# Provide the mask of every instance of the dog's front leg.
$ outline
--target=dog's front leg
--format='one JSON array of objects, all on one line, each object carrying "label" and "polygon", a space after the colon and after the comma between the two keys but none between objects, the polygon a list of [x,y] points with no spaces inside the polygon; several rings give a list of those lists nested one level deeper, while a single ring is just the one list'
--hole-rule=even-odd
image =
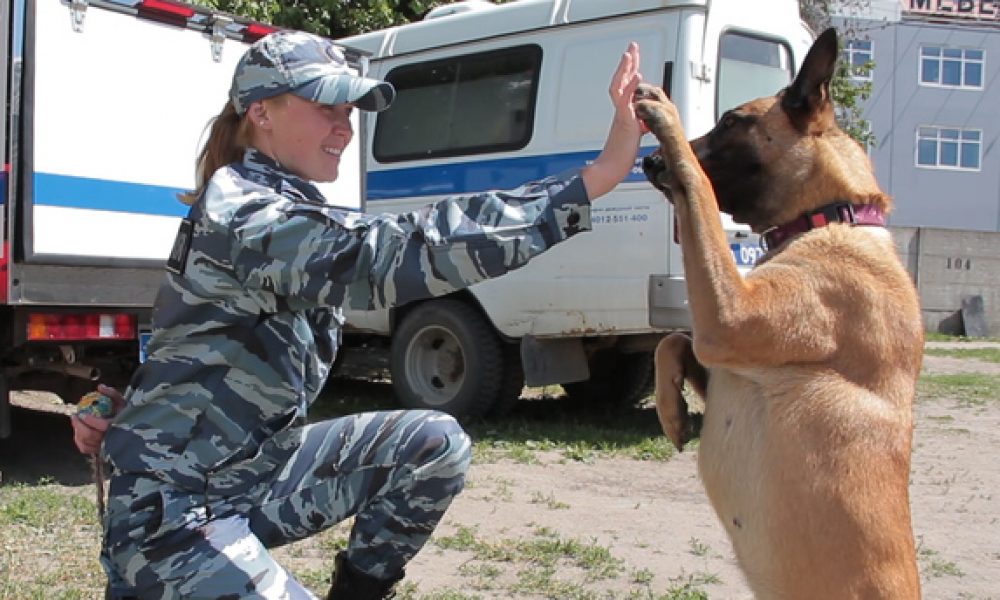
[{"label": "dog's front leg", "polygon": [[637,91],[636,112],[660,143],[660,151],[665,167],[658,176],[657,187],[669,190],[674,203],[679,229],[687,288],[690,301],[693,329],[697,337],[700,357],[710,366],[721,363],[731,335],[726,330],[727,324],[736,323],[745,312],[744,301],[746,293],[744,282],[736,266],[723,228],[714,189],[687,140],[676,107],[659,88],[643,85]]},{"label": "dog's front leg", "polygon": [[681,333],[673,333],[663,338],[657,346],[655,354],[655,388],[656,410],[662,429],[678,451],[682,451],[685,444],[696,436],[700,420],[688,413],[688,406],[682,394],[685,380],[690,382],[695,392],[704,399],[707,386],[708,372],[697,360],[694,354],[692,341],[689,336]]}]

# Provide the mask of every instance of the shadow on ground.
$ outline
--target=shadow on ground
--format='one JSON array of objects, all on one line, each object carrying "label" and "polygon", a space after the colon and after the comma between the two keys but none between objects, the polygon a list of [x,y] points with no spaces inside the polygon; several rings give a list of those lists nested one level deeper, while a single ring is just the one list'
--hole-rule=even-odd
[{"label": "shadow on ground", "polygon": [[[559,392],[559,395],[537,395],[527,394],[506,414],[500,417],[467,421],[462,424],[474,440],[501,440],[512,442],[543,439],[559,444],[594,443],[598,440],[613,440],[617,443],[627,444],[663,435],[651,402],[627,407],[610,401],[606,403],[575,402],[569,397]],[[388,410],[398,408],[390,382],[335,378],[330,380],[324,393],[311,412],[311,420],[325,419],[340,415],[371,410]]]},{"label": "shadow on ground", "polygon": [[[565,395],[543,396],[523,398],[504,416],[465,422],[464,426],[474,440],[516,442],[543,439],[557,444],[598,443],[602,440],[611,440],[617,444],[627,444],[661,434],[654,410],[650,405],[627,406],[575,403]],[[48,481],[64,485],[84,485],[92,481],[88,460],[75,449],[67,415],[27,409],[15,406],[13,410],[13,436],[0,442],[0,484],[35,484]],[[391,384],[383,381],[337,378],[330,381],[323,395],[311,410],[310,419],[314,421],[357,412],[400,408],[395,400]]]},{"label": "shadow on ground", "polygon": [[19,483],[33,485],[46,481],[71,486],[91,483],[91,468],[85,456],[79,453],[72,441],[72,430],[67,415],[23,408],[14,406],[12,410],[13,434],[8,438],[0,441],[0,483],[5,484]]}]

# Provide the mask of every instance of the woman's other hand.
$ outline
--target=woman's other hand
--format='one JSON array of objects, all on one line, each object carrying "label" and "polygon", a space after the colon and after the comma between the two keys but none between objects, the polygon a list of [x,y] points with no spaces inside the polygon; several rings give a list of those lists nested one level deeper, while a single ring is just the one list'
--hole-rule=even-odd
[{"label": "woman's other hand", "polygon": [[97,454],[100,450],[103,439],[114,418],[124,407],[125,401],[121,393],[116,389],[99,383],[96,390],[112,400],[113,412],[112,416],[106,418],[92,414],[76,414],[71,417],[71,424],[74,436],[74,442],[80,452],[86,454]]}]

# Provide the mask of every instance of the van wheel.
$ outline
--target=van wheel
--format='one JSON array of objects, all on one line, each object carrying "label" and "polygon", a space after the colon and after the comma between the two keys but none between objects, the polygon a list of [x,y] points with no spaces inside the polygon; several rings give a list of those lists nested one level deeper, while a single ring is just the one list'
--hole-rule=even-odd
[{"label": "van wheel", "polygon": [[392,337],[390,367],[393,387],[402,405],[409,408],[433,409],[447,412],[458,418],[480,417],[486,414],[494,404],[503,374],[503,354],[500,340],[481,313],[469,305],[450,299],[429,301],[417,307],[404,317],[403,321]]},{"label": "van wheel", "polygon": [[503,343],[503,373],[497,396],[487,416],[491,418],[497,418],[505,416],[514,408],[519,401],[525,384],[525,378],[520,356],[520,344]]},{"label": "van wheel", "polygon": [[623,353],[616,350],[604,350],[594,354],[590,361],[591,378],[585,381],[561,384],[563,388],[572,401],[594,404],[609,404],[623,407],[631,406],[650,395],[653,391],[655,381],[653,352]]},{"label": "van wheel", "polygon": [[10,437],[12,433],[12,422],[10,406],[10,392],[6,376],[0,373],[0,440]]}]

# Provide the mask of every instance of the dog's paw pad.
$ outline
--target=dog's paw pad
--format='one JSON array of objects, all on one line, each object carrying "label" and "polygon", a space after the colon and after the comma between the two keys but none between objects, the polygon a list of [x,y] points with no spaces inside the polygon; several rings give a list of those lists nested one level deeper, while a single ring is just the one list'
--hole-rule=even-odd
[{"label": "dog's paw pad", "polygon": [[665,120],[662,110],[656,101],[643,100],[635,104],[636,115],[644,121],[650,126],[657,124]]},{"label": "dog's paw pad", "polygon": [[663,101],[666,99],[666,95],[662,89],[647,83],[640,83],[635,90],[634,97],[637,100],[646,100]]}]

